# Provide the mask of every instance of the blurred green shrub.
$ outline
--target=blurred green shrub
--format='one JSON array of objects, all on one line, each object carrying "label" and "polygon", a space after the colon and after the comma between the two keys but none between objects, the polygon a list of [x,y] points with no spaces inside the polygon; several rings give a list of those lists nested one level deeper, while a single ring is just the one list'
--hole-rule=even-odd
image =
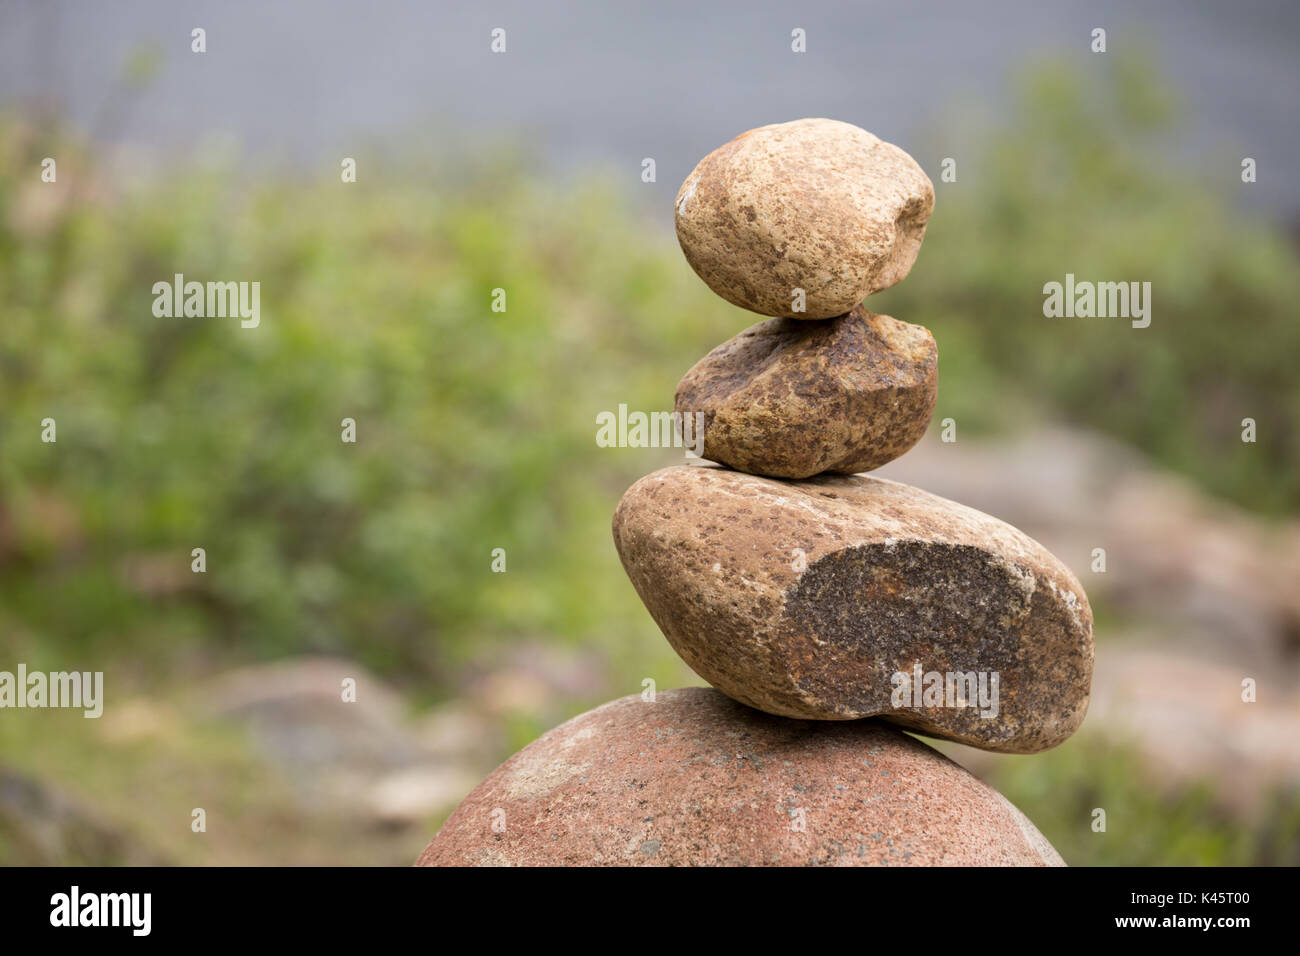
[{"label": "blurred green shrub", "polygon": [[[455,173],[435,189],[414,175],[400,184],[255,182],[210,171],[180,172],[141,191],[115,195],[62,146],[59,183],[46,186],[31,173],[50,146],[11,122],[4,131],[0,292],[7,304],[0,353],[5,395],[0,440],[0,600],[10,641],[26,633],[33,667],[44,648],[129,654],[258,656],[313,650],[349,653],[390,676],[438,675],[491,635],[548,634],[581,638],[622,628],[643,615],[613,556],[608,520],[624,487],[667,455],[595,447],[596,413],[625,402],[637,409],[671,408],[672,386],[695,354],[730,333],[735,323],[661,241],[646,242],[646,227],[608,185],[593,181],[558,193],[532,184],[511,164]],[[262,324],[246,331],[232,318],[154,318],[152,285],[180,271],[191,280],[260,281]],[[206,548],[207,573],[190,573],[191,548]],[[493,548],[507,550],[507,574],[489,573]],[[39,441],[44,418],[57,420],[57,445]],[[357,421],[356,445],[340,441],[343,418]],[[505,313],[488,308],[497,287],[507,290]]]},{"label": "blurred green shrub", "polygon": [[[1146,67],[1117,57],[1116,68],[1083,81],[1064,67],[1046,65],[1028,74],[1019,95],[1015,126],[991,132],[987,152],[962,163],[957,183],[936,182],[937,208],[915,267],[905,282],[873,298],[880,310],[933,329],[940,348],[940,395],[936,418],[950,415],[977,428],[1009,428],[1046,414],[1110,433],[1193,478],[1208,490],[1263,513],[1294,514],[1300,501],[1300,392],[1291,356],[1300,355],[1300,273],[1295,246],[1280,229],[1241,215],[1227,199],[1232,190],[1251,188],[1240,182],[1240,158],[1224,155],[1204,178],[1156,160],[1156,146],[1173,133],[1175,106]],[[1079,280],[1152,282],[1152,322],[1139,330],[1122,318],[1047,318],[1042,315],[1044,282],[1062,282],[1068,272]],[[1257,421],[1257,443],[1241,442],[1242,418]]]},{"label": "blurred green shrub", "polygon": [[[1207,779],[1190,786],[1163,786],[1159,774],[1139,752],[1117,742],[1088,736],[1086,732],[1042,754],[1000,758],[985,778],[1025,813],[1071,865],[1134,866],[1193,866],[1300,865],[1300,793],[1282,786],[1264,793],[1255,806],[1229,809],[1215,791],[1215,781]],[[1105,810],[1105,831],[1093,830],[1096,809]],[[949,752],[960,764],[963,754]]]}]

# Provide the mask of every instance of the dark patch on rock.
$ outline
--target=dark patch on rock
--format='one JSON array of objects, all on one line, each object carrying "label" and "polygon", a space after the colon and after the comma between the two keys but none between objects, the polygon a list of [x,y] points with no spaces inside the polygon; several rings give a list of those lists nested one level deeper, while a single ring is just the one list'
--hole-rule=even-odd
[{"label": "dark patch on rock", "polygon": [[[1023,574],[980,547],[909,541],[847,548],[830,554],[809,567],[786,594],[785,615],[792,637],[784,647],[797,694],[847,716],[870,714],[897,716],[893,702],[896,674],[912,675],[917,664],[925,672],[964,674],[978,672],[997,675],[999,710],[1003,693],[1022,693],[1017,679],[1020,636],[1032,609]],[[967,707],[909,706],[901,721],[911,727],[954,735],[988,737],[995,730],[1009,737],[1017,736],[1016,728],[981,715],[977,696],[971,696]]]}]

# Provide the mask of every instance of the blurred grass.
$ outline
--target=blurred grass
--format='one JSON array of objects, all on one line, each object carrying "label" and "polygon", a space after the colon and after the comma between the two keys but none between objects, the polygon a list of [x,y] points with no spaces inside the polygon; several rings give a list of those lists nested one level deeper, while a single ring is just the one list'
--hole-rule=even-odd
[{"label": "blurred grass", "polygon": [[[636,692],[644,675],[670,687],[686,675],[628,585],[610,543],[609,516],[627,484],[678,454],[595,447],[595,414],[606,409],[669,409],[676,380],[699,356],[755,319],[717,300],[690,271],[673,242],[611,181],[595,175],[556,187],[508,149],[426,167],[410,157],[356,183],[245,174],[238,166],[172,167],[127,186],[113,181],[87,146],[49,126],[11,115],[0,130],[0,614],[0,652],[32,669],[105,669],[110,694],[157,689],[245,661],[320,651],[354,658],[423,703],[454,695],[464,668],[523,638],[562,642],[597,652],[620,681],[606,696]],[[943,185],[922,254],[908,281],[872,300],[877,309],[933,328],[943,357],[938,419],[950,416],[974,432],[1015,428],[1040,417],[1073,421],[1128,440],[1213,492],[1265,513],[1293,513],[1300,498],[1300,399],[1292,366],[1300,348],[1296,254],[1278,228],[1242,216],[1228,197],[1236,171],[1221,171],[1218,182],[1151,164],[1143,143],[1168,125],[1172,109],[1152,78],[1129,66],[1095,99],[1082,97],[1077,77],[1048,66],[1028,78],[1014,127],[991,132],[979,179]],[[1195,803],[1180,817],[1125,776],[1139,769],[1117,761],[1100,781],[1049,754],[1006,780],[1007,792],[1073,862],[1244,862],[1243,837]],[[1142,331],[1119,319],[1044,319],[1041,286],[1070,272],[1082,279],[1152,281],[1154,321]],[[151,285],[179,271],[188,279],[261,281],[262,327],[243,331],[235,320],[153,318]],[[1104,807],[1109,791],[1135,803],[1150,837],[1116,853],[1103,841],[1076,838],[1061,795]],[[68,779],[77,775],[56,737],[6,734],[6,759]],[[1260,443],[1244,446],[1237,436],[1243,416],[1259,421]],[[39,182],[42,157],[58,156],[58,184]],[[521,717],[508,736],[521,744],[541,730]],[[508,573],[490,574],[491,550],[507,549]],[[358,444],[340,442],[342,418],[357,419]],[[193,547],[207,549],[207,574],[190,573]],[[57,419],[58,444],[42,444],[40,422]],[[495,287],[509,296],[505,314],[488,308]]]},{"label": "blurred grass", "polygon": [[[1182,788],[1163,784],[1134,748],[1089,734],[1086,726],[1079,734],[1050,751],[1031,755],[1002,757],[982,776],[1021,809],[1071,865],[1112,866],[1295,866],[1300,865],[1300,794],[1280,788],[1268,793],[1254,807],[1227,809],[1216,790],[1216,781],[1207,778]],[[946,754],[962,764],[964,747],[939,743]],[[1093,830],[1094,810],[1105,810],[1105,831]]]}]

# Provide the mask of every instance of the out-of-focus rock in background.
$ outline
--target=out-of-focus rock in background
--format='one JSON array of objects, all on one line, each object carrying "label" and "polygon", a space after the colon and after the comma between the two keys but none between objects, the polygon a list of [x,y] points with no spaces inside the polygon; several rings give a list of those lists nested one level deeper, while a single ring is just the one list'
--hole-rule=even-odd
[{"label": "out-of-focus rock in background", "polygon": [[167,865],[173,862],[124,829],[104,819],[92,809],[46,782],[0,765],[0,861],[7,865],[36,866],[76,865]]}]

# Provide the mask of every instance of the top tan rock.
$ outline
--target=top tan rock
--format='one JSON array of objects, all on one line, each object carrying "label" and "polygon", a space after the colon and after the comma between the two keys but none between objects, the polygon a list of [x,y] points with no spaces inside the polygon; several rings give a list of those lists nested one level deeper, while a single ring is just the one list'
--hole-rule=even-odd
[{"label": "top tan rock", "polygon": [[[803,119],[747,131],[706,156],[685,180],[676,199],[676,231],[686,259],[712,290],[732,304],[768,316],[815,319],[846,314],[870,294],[902,281],[915,261],[934,202],[933,186],[921,167],[903,150],[854,125],[828,119]],[[796,311],[795,289],[804,291],[805,310]]]},{"label": "top tan rock", "polygon": [[914,738],[875,721],[824,724],[773,717],[745,707],[709,688],[661,691],[653,702],[628,696],[581,715],[542,736],[501,765],[457,808],[417,861],[422,866],[559,866],[774,865],[797,866],[950,865],[1063,865],[1060,855],[1013,804],[967,771]]}]

